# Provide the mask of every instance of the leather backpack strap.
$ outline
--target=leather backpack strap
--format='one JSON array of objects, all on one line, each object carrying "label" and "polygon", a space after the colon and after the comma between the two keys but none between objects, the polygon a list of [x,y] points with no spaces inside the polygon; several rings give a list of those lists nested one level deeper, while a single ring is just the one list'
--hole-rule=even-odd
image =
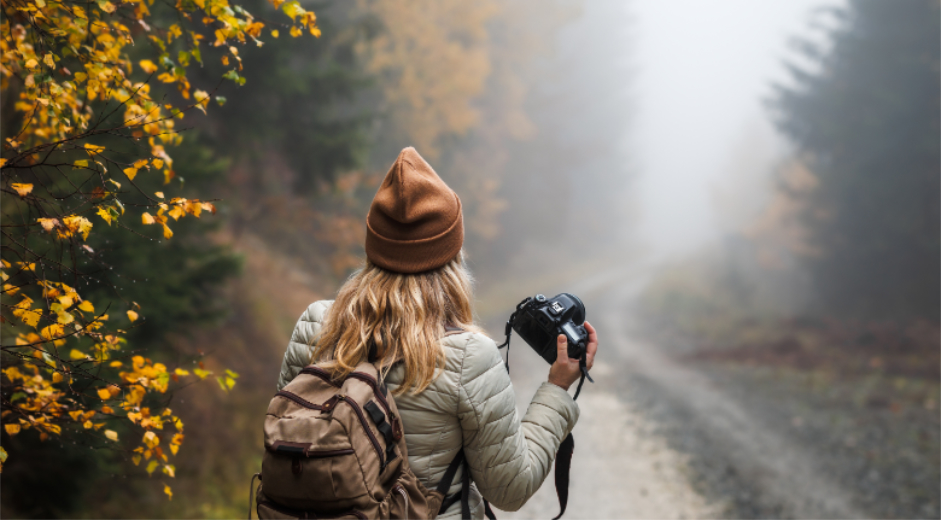
[{"label": "leather backpack strap", "polygon": [[463,450],[460,450],[451,462],[447,468],[444,475],[437,486],[436,491],[441,494],[443,498],[438,514],[441,514],[449,508],[449,507],[462,497],[457,493],[449,496],[448,491],[459,468],[464,464],[465,460]]},{"label": "leather backpack strap", "polygon": [[489,501],[485,500],[484,501],[485,511],[485,515],[488,520],[496,520],[496,517],[490,505]]},{"label": "leather backpack strap", "polygon": [[461,509],[462,519],[472,520],[469,505],[470,475],[469,467],[465,459],[463,466],[461,497]]},{"label": "leather backpack strap", "polygon": [[[461,510],[462,518],[470,520],[471,516],[469,502],[470,476],[470,469],[465,458],[462,449],[448,466],[444,475],[436,489],[441,495],[446,497],[442,502],[438,514],[442,514],[452,505],[459,500],[461,501]],[[462,483],[462,487],[461,492],[448,496],[447,492],[459,467],[463,466]],[[496,517],[488,501],[484,498],[485,515],[488,520],[496,520]]]},{"label": "leather backpack strap", "polygon": [[257,477],[261,482],[261,473],[255,473],[252,477],[250,481],[250,497],[248,515],[248,520],[252,520],[252,508],[255,497],[255,491],[254,482]]},{"label": "leather backpack strap", "polygon": [[466,332],[465,330],[458,327],[453,326],[449,324],[444,324],[445,332],[445,337]]}]

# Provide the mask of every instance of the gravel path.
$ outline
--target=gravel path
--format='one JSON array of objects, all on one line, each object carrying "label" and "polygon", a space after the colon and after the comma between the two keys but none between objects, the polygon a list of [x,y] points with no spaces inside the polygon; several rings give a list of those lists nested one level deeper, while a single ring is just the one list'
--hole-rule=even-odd
[{"label": "gravel path", "polygon": [[[610,393],[598,389],[615,387],[617,374],[608,364],[599,363],[593,371],[597,384],[586,390],[579,399],[581,418],[573,433],[576,443],[571,472],[570,498],[565,518],[648,518],[669,519],[717,517],[721,511],[709,505],[689,484],[686,458],[667,446],[665,440],[654,432],[654,426],[628,404]],[[498,518],[552,518],[560,511],[551,474],[533,498],[518,512],[497,514]]]}]

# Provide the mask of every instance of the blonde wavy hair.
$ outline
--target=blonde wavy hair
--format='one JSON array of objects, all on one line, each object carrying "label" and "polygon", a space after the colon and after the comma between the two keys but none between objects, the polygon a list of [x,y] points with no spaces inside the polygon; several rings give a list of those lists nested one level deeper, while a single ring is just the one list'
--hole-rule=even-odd
[{"label": "blonde wavy hair", "polygon": [[367,261],[365,268],[353,274],[340,290],[334,303],[327,311],[319,338],[312,347],[311,362],[318,362],[340,380],[350,374],[359,363],[367,360],[370,344],[375,345],[376,362],[381,378],[385,376],[394,363],[402,361],[405,371],[403,384],[395,391],[399,394],[411,391],[416,394],[427,388],[436,378],[436,369],[444,369],[445,354],[440,344],[446,325],[474,332],[482,331],[474,323],[472,307],[472,276],[463,264],[463,252],[441,268],[416,274],[403,274],[385,270]]}]

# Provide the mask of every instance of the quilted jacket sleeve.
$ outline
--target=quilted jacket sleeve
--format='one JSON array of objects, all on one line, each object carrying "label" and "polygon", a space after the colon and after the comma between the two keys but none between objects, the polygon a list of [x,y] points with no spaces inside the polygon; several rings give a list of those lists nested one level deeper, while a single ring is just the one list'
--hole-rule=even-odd
[{"label": "quilted jacket sleeve", "polygon": [[277,387],[279,391],[297,376],[302,369],[310,363],[311,347],[319,337],[324,315],[333,302],[328,299],[311,303],[298,320],[284,356],[279,376]]},{"label": "quilted jacket sleeve", "polygon": [[482,495],[498,508],[508,511],[518,510],[539,488],[549,471],[560,444],[574,426],[579,416],[579,409],[569,393],[557,386],[545,382],[537,391],[522,421],[518,415],[511,381],[494,342],[482,334],[468,334],[459,383],[458,415],[463,433],[463,442],[472,477]]}]

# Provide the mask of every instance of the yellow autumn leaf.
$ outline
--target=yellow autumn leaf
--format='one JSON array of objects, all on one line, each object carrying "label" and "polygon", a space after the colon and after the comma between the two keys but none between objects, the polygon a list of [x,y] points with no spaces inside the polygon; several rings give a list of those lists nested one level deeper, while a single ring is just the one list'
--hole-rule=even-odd
[{"label": "yellow autumn leaf", "polygon": [[78,305],[78,309],[79,309],[86,312],[94,312],[94,308],[93,304],[89,301],[88,300],[84,300]]},{"label": "yellow autumn leaf", "polygon": [[7,433],[12,436],[13,435],[17,434],[21,430],[21,426],[18,424],[7,423],[4,427]]},{"label": "yellow autumn leaf", "polygon": [[132,310],[127,310],[127,315],[131,322],[137,321],[138,317],[138,313]]},{"label": "yellow autumn leaf", "polygon": [[282,11],[293,19],[295,19],[297,15],[305,13],[305,11],[297,0],[290,0],[281,7]]},{"label": "yellow autumn leaf", "polygon": [[137,174],[138,170],[139,169],[132,167],[128,167],[130,168],[125,168],[123,171],[128,178],[129,180],[134,181],[133,180]]},{"label": "yellow autumn leaf", "polygon": [[44,328],[40,331],[40,335],[43,339],[50,340],[55,338],[59,338],[63,333],[63,328],[61,324],[56,323],[48,326]]},{"label": "yellow autumn leaf", "polygon": [[205,115],[206,111],[206,106],[208,105],[210,98],[209,94],[205,91],[201,90],[196,90],[193,94],[194,99],[196,102],[196,108],[203,112]]},{"label": "yellow autumn leaf", "polygon": [[120,367],[124,364],[120,361],[113,361],[108,365],[111,367]]},{"label": "yellow autumn leaf", "polygon": [[[75,360],[81,360],[86,358],[86,355],[82,352],[76,349],[72,349],[70,352],[70,359]],[[99,390],[99,394],[100,396],[100,392]],[[104,396],[103,399],[105,398]]]},{"label": "yellow autumn leaf", "polygon": [[63,223],[71,233],[79,233],[83,235],[83,240],[87,239],[89,233],[93,226],[93,224],[87,219],[80,216],[75,215],[62,218]]},{"label": "yellow autumn leaf", "polygon": [[117,442],[116,441],[118,440],[118,433],[112,430],[105,430],[104,434],[109,440]]},{"label": "yellow autumn leaf", "polygon": [[276,29],[271,31],[271,35],[272,37],[277,39],[279,36],[279,31]]},{"label": "yellow autumn leaf", "polygon": [[106,400],[111,398],[111,393],[105,388],[99,388],[97,392],[98,395],[102,400]]},{"label": "yellow autumn leaf", "polygon": [[163,199],[165,198],[165,196],[163,192],[159,191],[157,192],[155,192],[155,194],[158,198]]},{"label": "yellow autumn leaf", "polygon": [[302,35],[302,31],[299,27],[295,26],[292,26],[290,30],[290,35],[293,37],[298,37]]},{"label": "yellow autumn leaf", "polygon": [[149,225],[154,223],[155,221],[154,217],[150,214],[148,212],[144,212],[142,215],[142,223],[145,225]]},{"label": "yellow autumn leaf", "polygon": [[167,485],[165,483],[164,492],[164,493],[168,495],[170,501],[172,499],[173,494],[171,488]]},{"label": "yellow autumn leaf", "polygon": [[44,230],[48,232],[52,230],[56,225],[58,223],[58,219],[54,218],[37,218],[38,223],[42,226]]},{"label": "yellow autumn leaf", "polygon": [[112,224],[113,217],[108,209],[104,207],[98,207],[97,214],[103,219],[104,219],[109,226]]},{"label": "yellow autumn leaf", "polygon": [[64,325],[74,322],[74,317],[71,313],[61,310],[57,314],[57,323]]},{"label": "yellow autumn leaf", "polygon": [[169,239],[173,236],[173,232],[165,223],[163,226],[164,231],[163,234],[165,239]]},{"label": "yellow autumn leaf", "polygon": [[160,169],[163,167],[164,163],[163,159],[156,158],[152,160],[152,164],[153,164],[155,168]]},{"label": "yellow autumn leaf", "polygon": [[37,67],[39,62],[35,59],[28,59],[25,63],[25,67],[28,69],[32,69]]},{"label": "yellow autumn leaf", "polygon": [[64,378],[62,374],[60,372],[57,372],[53,373],[52,378],[53,383],[58,383],[62,382]]},{"label": "yellow autumn leaf", "polygon": [[150,60],[140,60],[139,64],[142,70],[147,74],[151,74],[157,71],[158,69],[157,65]]},{"label": "yellow autumn leaf", "polygon": [[43,58],[43,63],[47,65],[50,68],[55,68],[55,63],[54,58],[52,53],[47,53]]},{"label": "yellow autumn leaf", "polygon": [[41,311],[27,310],[22,313],[21,318],[23,322],[32,327],[37,327],[39,321],[41,316]]},{"label": "yellow autumn leaf", "polygon": [[11,186],[17,193],[20,197],[24,197],[30,193],[33,189],[33,184],[29,183],[12,183]]},{"label": "yellow autumn leaf", "polygon": [[190,374],[187,370],[180,368],[176,368],[174,373],[179,376],[186,376]]},{"label": "yellow autumn leaf", "polygon": [[86,429],[92,429],[93,427],[93,423],[89,420],[88,420],[83,423],[83,428]]},{"label": "yellow autumn leaf", "polygon": [[81,160],[77,160],[73,162],[73,166],[76,168],[87,168],[89,164],[87,159],[82,159]]}]

